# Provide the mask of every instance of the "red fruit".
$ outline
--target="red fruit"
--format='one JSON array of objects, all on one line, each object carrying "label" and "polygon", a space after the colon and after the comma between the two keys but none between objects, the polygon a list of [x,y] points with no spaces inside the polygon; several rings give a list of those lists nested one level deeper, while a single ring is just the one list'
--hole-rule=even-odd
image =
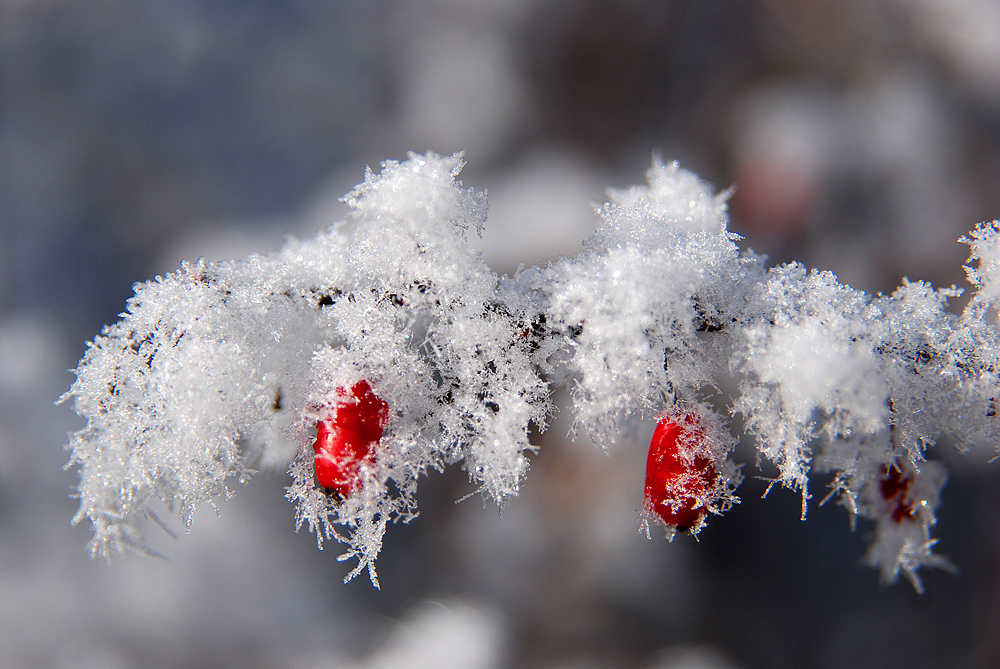
[{"label": "red fruit", "polygon": [[664,418],[659,421],[651,441],[647,462],[645,489],[645,507],[667,525],[682,529],[695,528],[708,512],[707,503],[714,496],[719,475],[711,459],[696,454],[707,438],[699,417],[690,413]]},{"label": "red fruit", "polygon": [[349,393],[345,388],[338,388],[336,393],[341,398],[331,419],[318,421],[316,440],[314,444],[316,480],[320,486],[334,491],[346,498],[360,487],[358,471],[359,463],[365,460],[374,461],[373,447],[381,438],[388,419],[388,404],[373,393],[367,381],[361,380],[354,384]]},{"label": "red fruit", "polygon": [[882,475],[880,479],[880,489],[883,499],[887,502],[889,514],[893,521],[898,524],[907,519],[913,519],[915,515],[912,501],[906,501],[912,479],[904,474],[896,464],[882,467]]}]

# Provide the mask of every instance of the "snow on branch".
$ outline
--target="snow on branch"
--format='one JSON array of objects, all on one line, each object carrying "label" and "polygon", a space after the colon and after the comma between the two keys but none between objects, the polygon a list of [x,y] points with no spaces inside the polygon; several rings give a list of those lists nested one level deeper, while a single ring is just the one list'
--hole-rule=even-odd
[{"label": "snow on branch", "polygon": [[729,458],[736,440],[707,402],[727,376],[739,390],[731,405],[759,446],[759,457],[777,465],[779,483],[801,492],[805,516],[811,476],[832,475],[831,492],[852,516],[874,522],[877,532],[866,559],[890,583],[904,574],[919,591],[921,566],[949,567],[930,534],[947,472],[925,452],[945,433],[963,447],[975,439],[996,438],[997,332],[990,320],[1000,296],[1000,223],[982,224],[970,233],[967,274],[977,290],[960,316],[946,310],[947,300],[960,292],[907,281],[890,296],[872,296],[839,283],[834,275],[792,263],[769,269],[727,229],[726,198],[689,172],[654,161],[645,186],[609,191],[599,225],[580,254],[499,278],[466,239],[487,223],[487,197],[458,182],[462,156],[426,154],[384,164],[345,197],[352,216],[310,241],[293,241],[274,254],[221,263],[198,262],[136,287],[121,320],[93,340],[76,370],[77,380],[63,397],[88,423],[70,438],[71,465],[80,471],[78,522],[88,519],[95,529],[90,551],[102,559],[145,547],[137,526],[161,502],[178,511],[188,525],[196,508],[228,494],[261,467],[288,466],[298,524],[348,547],[341,558],[358,560],[348,579],[366,569],[377,586],[375,563],[387,524],[416,516],[418,481],[426,471],[460,463],[480,492],[501,504],[516,494],[528,470],[529,428],[544,430],[557,385],[571,393],[574,427],[602,446],[610,445],[629,416],[655,416],[659,422],[648,461],[644,521],[693,532],[734,503],[741,469]]}]

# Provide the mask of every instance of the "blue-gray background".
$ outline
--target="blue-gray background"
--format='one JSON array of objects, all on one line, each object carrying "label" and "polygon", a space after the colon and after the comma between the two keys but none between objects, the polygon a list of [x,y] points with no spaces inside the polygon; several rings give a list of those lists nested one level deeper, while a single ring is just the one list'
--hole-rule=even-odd
[{"label": "blue-gray background", "polygon": [[5,0],[0,5],[0,665],[15,667],[381,666],[490,667],[919,667],[1000,666],[1000,464],[987,465],[991,444],[958,459],[944,443],[933,453],[952,467],[937,535],[961,574],[928,573],[923,598],[903,584],[886,589],[859,564],[865,529],[852,534],[843,509],[812,505],[808,522],[798,522],[798,497],[781,490],[760,501],[763,483],[750,477],[742,488],[743,503],[694,540],[648,541],[637,532],[644,448],[653,426],[636,424],[609,458],[586,443],[567,443],[564,417],[543,437],[523,494],[499,514],[475,499],[454,505],[469,489],[460,470],[423,481],[420,519],[390,530],[380,563],[381,593],[362,580],[340,585],[349,567],[293,529],[292,508],[282,498],[283,475],[263,474],[214,512],[202,509],[189,536],[156,539],[169,561],[130,558],[109,566],[87,560],[87,528],[71,528],[73,472],[63,471],[65,434],[80,425],[70,409],[51,404],[68,386],[85,342],[122,310],[133,283],[173,269],[185,258],[221,259],[276,249],[287,233],[306,237],[344,214],[336,199],[361,178],[364,166],[414,150],[466,151],[465,183],[490,192],[491,218],[481,248],[498,272],[574,252],[595,221],[589,207],[607,187],[637,183],[655,150],[723,188],[735,183],[732,227],[774,262],[797,259],[871,292],[892,290],[903,276],[963,287],[961,233],[1000,214],[1000,5],[993,0],[772,0],[587,2],[582,0],[231,1]]}]

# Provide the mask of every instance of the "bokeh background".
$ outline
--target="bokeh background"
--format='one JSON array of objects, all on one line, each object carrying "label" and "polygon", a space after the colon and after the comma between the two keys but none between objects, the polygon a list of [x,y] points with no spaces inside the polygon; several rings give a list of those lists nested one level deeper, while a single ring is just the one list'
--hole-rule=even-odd
[{"label": "bokeh background", "polygon": [[993,444],[960,457],[944,442],[932,454],[952,467],[936,534],[961,574],[924,573],[928,594],[919,597],[905,584],[882,588],[875,572],[858,565],[867,527],[852,533],[843,509],[812,504],[807,522],[798,521],[799,498],[753,478],[753,445],[739,447],[748,468],[740,505],[694,539],[648,541],[637,529],[649,422],[630,425],[611,454],[568,440],[565,415],[543,436],[522,494],[500,512],[477,498],[454,504],[471,490],[461,470],[432,475],[421,483],[421,517],[390,529],[379,565],[381,592],[362,579],[340,584],[350,567],[294,529],[283,474],[262,473],[232,499],[201,510],[187,536],[152,536],[168,561],[133,557],[108,566],[88,560],[86,527],[72,527],[74,472],[64,470],[66,434],[81,424],[67,406],[54,406],[88,340],[123,309],[133,283],[170,271],[183,259],[223,259],[276,249],[287,235],[309,236],[345,214],[337,199],[361,179],[364,166],[415,151],[466,152],[465,184],[489,191],[492,214],[480,247],[500,273],[579,250],[606,187],[639,183],[654,151],[724,188],[735,184],[731,227],[772,263],[799,260],[870,292],[891,291],[903,276],[963,287],[966,248],[954,241],[978,222],[1000,217],[1000,4],[995,0],[686,0],[1,0],[0,5],[0,665],[7,667],[525,667],[687,669],[1000,666],[1000,464],[987,464]]}]

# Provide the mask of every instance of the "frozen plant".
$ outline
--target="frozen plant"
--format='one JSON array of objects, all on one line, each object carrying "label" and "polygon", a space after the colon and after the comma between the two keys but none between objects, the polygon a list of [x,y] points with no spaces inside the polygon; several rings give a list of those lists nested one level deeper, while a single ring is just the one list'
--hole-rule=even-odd
[{"label": "frozen plant", "polygon": [[78,521],[93,523],[92,555],[108,558],[129,550],[145,551],[137,526],[162,501],[189,525],[196,507],[232,493],[232,481],[246,482],[256,468],[288,466],[298,525],[348,546],[341,559],[358,559],[348,579],[365,569],[377,586],[375,563],[388,522],[411,520],[417,513],[417,484],[426,470],[461,464],[479,492],[501,504],[516,494],[528,470],[529,428],[545,429],[556,385],[570,392],[574,430],[607,447],[629,417],[650,416],[660,421],[648,456],[644,521],[694,533],[733,504],[742,472],[730,457],[736,440],[708,400],[720,398],[719,379],[738,389],[730,404],[758,445],[758,457],[777,465],[776,482],[800,492],[805,516],[811,476],[828,475],[831,493],[852,517],[873,521],[876,533],[866,559],[890,583],[903,573],[920,591],[920,566],[949,567],[930,536],[946,471],[925,454],[946,433],[962,448],[976,439],[994,438],[998,347],[991,312],[1000,297],[1000,236],[996,222],[979,225],[964,241],[972,248],[967,273],[976,291],[960,316],[946,311],[947,300],[960,292],[907,281],[891,295],[872,296],[839,283],[834,275],[792,263],[769,269],[727,229],[726,199],[686,170],[654,160],[646,186],[611,191],[581,254],[498,278],[467,240],[487,222],[486,195],[461,186],[462,157],[428,154],[382,165],[344,198],[353,214],[311,241],[292,241],[275,254],[219,263],[197,262],[137,287],[121,320],[93,340],[76,370],[77,380],[64,397],[88,423],[70,439],[71,465],[80,471]]}]

